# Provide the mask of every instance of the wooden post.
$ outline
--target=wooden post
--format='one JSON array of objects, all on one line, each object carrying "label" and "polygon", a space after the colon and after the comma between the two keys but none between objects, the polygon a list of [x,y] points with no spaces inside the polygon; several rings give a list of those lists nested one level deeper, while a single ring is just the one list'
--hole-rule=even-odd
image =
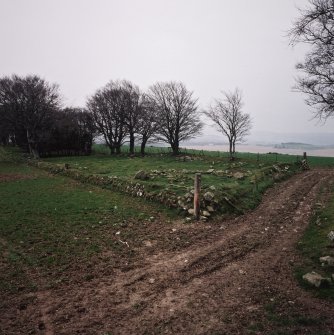
[{"label": "wooden post", "polygon": [[200,216],[200,198],[201,180],[201,175],[200,173],[196,173],[195,175],[194,190],[194,215],[196,220],[199,220]]},{"label": "wooden post", "polygon": [[307,160],[307,154],[305,151],[303,154],[303,158],[306,162]]}]

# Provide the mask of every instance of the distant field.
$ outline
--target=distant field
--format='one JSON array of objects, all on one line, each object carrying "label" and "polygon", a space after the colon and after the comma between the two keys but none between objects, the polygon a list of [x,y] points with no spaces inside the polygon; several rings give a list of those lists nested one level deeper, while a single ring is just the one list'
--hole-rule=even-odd
[{"label": "distant field", "polygon": [[[259,154],[259,158],[262,160],[272,161],[277,159],[279,161],[287,161],[291,162],[296,161],[302,159],[304,151],[306,152],[309,160],[310,165],[315,166],[323,166],[334,165],[334,149],[330,148],[324,149],[320,149],[300,148],[299,149],[293,148],[280,148],[268,146],[254,145],[241,145],[243,144],[237,146],[237,157],[247,157],[251,158]],[[211,152],[215,155],[219,155],[217,154],[228,156],[227,151],[228,150],[227,146],[214,145],[210,146],[191,146],[190,148],[200,151],[204,150],[205,151]]]},{"label": "distant field", "polygon": [[[282,153],[280,149],[262,146],[255,147],[243,145],[245,146],[238,146],[237,149],[241,147],[243,151],[237,152],[236,156],[239,158],[254,161],[259,161],[263,163],[274,163],[278,162],[287,163],[294,163],[301,160],[303,155],[302,150],[295,150],[295,152],[290,154]],[[181,148],[181,153],[186,154],[223,158],[228,159],[229,153],[220,149],[225,149],[227,148],[218,146],[204,146],[200,149],[190,148]],[[334,149],[331,156],[326,156],[326,151],[308,151],[308,161],[310,166],[327,167],[334,167]],[[146,149],[147,154],[168,153],[172,151],[167,147],[160,147],[148,146]],[[93,146],[94,153],[109,155],[110,151],[105,145],[98,144]],[[124,153],[129,153],[129,147],[125,145],[122,149]],[[140,149],[138,146],[135,151],[140,154]],[[313,155],[317,152],[324,155],[315,156],[315,155]],[[247,149],[252,150],[253,148],[253,152],[247,152]]]}]

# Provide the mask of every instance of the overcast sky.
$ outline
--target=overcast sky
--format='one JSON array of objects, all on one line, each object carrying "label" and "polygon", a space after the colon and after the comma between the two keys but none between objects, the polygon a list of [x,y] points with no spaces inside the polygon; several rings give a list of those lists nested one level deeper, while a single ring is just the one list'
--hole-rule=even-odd
[{"label": "overcast sky", "polygon": [[184,82],[199,100],[200,108],[206,108],[214,98],[220,96],[222,90],[230,91],[238,87],[243,91],[245,104],[244,111],[252,115],[253,123],[253,133],[261,132],[332,133],[334,121],[328,121],[326,125],[319,125],[312,117],[311,111],[306,105],[302,94],[292,92],[296,73],[295,64],[303,59],[305,47],[291,48],[286,35],[298,13],[296,7],[305,7],[307,0],[15,0],[0,0],[0,29],[1,33],[0,76],[16,73],[20,75],[37,74],[49,81],[58,83],[66,105],[83,107],[87,98],[110,80],[127,79],[132,81],[144,90],[157,81],[175,80]]}]

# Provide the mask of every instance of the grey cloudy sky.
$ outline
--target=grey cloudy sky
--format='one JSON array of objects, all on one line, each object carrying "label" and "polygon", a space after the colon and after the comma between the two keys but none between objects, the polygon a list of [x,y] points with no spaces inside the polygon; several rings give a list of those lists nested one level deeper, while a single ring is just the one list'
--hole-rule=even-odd
[{"label": "grey cloudy sky", "polygon": [[305,7],[307,0],[113,0],[0,0],[0,28],[1,34],[0,75],[21,74],[37,74],[52,82],[57,82],[64,97],[66,105],[83,106],[88,96],[112,79],[129,79],[144,89],[157,81],[177,80],[183,81],[199,100],[201,108],[207,107],[214,97],[219,97],[221,90],[229,91],[239,87],[244,93],[245,111],[251,114],[254,126],[252,132],[306,132],[327,133],[332,132],[334,123],[331,119],[326,125],[320,125],[315,121],[310,121],[312,114],[303,101],[303,95],[291,92],[296,74],[294,67],[296,62],[303,59],[305,47],[290,48],[285,34],[298,14],[296,7]]}]

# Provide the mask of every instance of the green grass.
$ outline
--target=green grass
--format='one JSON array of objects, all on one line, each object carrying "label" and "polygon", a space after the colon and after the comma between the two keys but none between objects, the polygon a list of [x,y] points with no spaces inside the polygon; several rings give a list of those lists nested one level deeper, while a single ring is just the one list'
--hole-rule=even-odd
[{"label": "green grass", "polygon": [[296,270],[296,275],[300,283],[304,288],[313,292],[317,297],[328,299],[334,302],[334,285],[318,288],[313,288],[303,281],[302,276],[307,273],[313,271],[330,278],[334,272],[334,266],[322,266],[319,260],[320,257],[329,255],[334,257],[334,245],[330,241],[327,236],[330,231],[334,229],[334,194],[332,185],[328,185],[322,190],[322,194],[331,194],[330,200],[325,204],[324,204],[320,195],[318,208],[298,245],[298,249],[303,258],[303,262]]},{"label": "green grass", "polygon": [[[308,333],[313,335],[324,334],[324,335],[329,333],[321,331],[322,327],[326,320],[325,318],[321,317],[316,318],[303,315],[293,312],[284,310],[281,303],[278,301],[272,302],[264,306],[265,314],[268,323],[266,327],[272,329],[272,331],[268,332],[268,335],[292,335],[299,331],[304,327],[308,327]],[[253,332],[265,327],[261,324],[256,324],[251,331],[253,330]]]},{"label": "green grass", "polygon": [[[122,238],[131,242],[132,247],[136,247],[136,231],[153,216],[163,216],[166,211],[162,208],[146,202],[141,199],[131,198],[118,192],[112,192],[96,187],[79,183],[64,177],[52,177],[45,172],[25,165],[2,160],[0,166],[0,292],[8,292],[19,290],[21,286],[26,290],[32,290],[37,284],[29,279],[26,269],[34,269],[44,275],[49,273],[53,284],[61,280],[64,269],[81,263],[85,266],[97,255],[104,251],[108,250],[115,254],[115,259],[118,254],[123,254],[127,257],[132,257],[133,250],[122,245],[115,234],[118,230],[122,229]],[[111,258],[110,265],[114,264],[115,260]]]},{"label": "green grass", "polygon": [[[223,157],[192,155],[190,160],[180,156],[176,157],[166,153],[152,154],[143,157],[139,156],[131,157],[127,155],[113,155],[97,154],[89,156],[78,156],[47,158],[43,160],[55,164],[69,163],[71,169],[76,170],[87,176],[92,175],[107,177],[116,177],[126,181],[137,182],[144,186],[146,190],[157,197],[162,192],[166,192],[176,199],[178,197],[185,197],[193,187],[195,173],[200,172],[202,176],[202,185],[203,193],[211,187],[215,187],[220,195],[220,213],[235,211],[238,207],[240,212],[254,208],[259,202],[264,191],[275,182],[274,176],[279,174],[279,179],[293,174],[298,168],[295,164],[281,166],[279,173],[274,172],[273,165],[278,167],[279,163],[262,163],[252,159],[239,159],[233,162]],[[134,176],[140,169],[151,175],[149,180],[135,180]],[[234,177],[235,172],[241,172],[244,176],[241,180]],[[233,208],[222,199],[227,198],[235,205]],[[208,170],[214,170],[214,173],[209,173]],[[288,170],[284,170],[286,166]]]}]

